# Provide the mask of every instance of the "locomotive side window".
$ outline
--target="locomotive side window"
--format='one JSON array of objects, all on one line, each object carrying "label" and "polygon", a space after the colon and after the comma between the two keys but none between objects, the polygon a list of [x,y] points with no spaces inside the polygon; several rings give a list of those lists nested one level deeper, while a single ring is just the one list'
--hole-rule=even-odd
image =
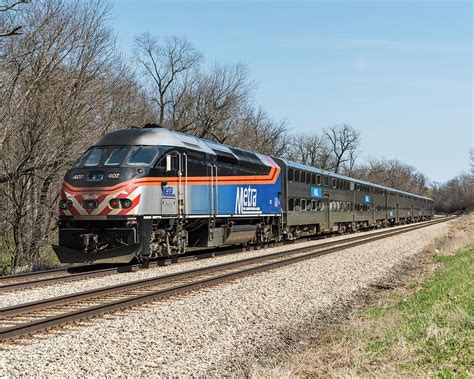
[{"label": "locomotive side window", "polygon": [[301,182],[304,183],[305,183],[306,179],[306,171],[302,171],[301,174]]},{"label": "locomotive side window", "polygon": [[321,185],[321,176],[319,175],[318,174],[316,178],[317,180],[317,185]]},{"label": "locomotive side window", "polygon": [[306,174],[306,183],[309,184],[310,184],[311,176],[311,175],[308,171]]},{"label": "locomotive side window", "polygon": [[332,182],[333,188],[336,188],[336,179],[334,178],[333,177]]},{"label": "locomotive side window", "polygon": [[312,173],[311,176],[311,184],[316,184],[316,174]]},{"label": "locomotive side window", "polygon": [[293,211],[294,209],[294,200],[293,198],[289,198],[288,207],[289,211]]},{"label": "locomotive side window", "polygon": [[157,155],[157,151],[155,147],[138,147],[133,150],[127,161],[127,165],[138,166],[148,166],[152,164]]},{"label": "locomotive side window", "polygon": [[312,202],[311,207],[313,211],[317,210],[317,202],[316,200],[312,200]]},{"label": "locomotive side window", "polygon": [[326,176],[324,178],[324,184],[325,186],[329,186],[329,178],[330,177]]},{"label": "locomotive side window", "polygon": [[107,166],[118,166],[122,163],[129,151],[129,147],[122,147],[114,149],[113,149],[109,155],[106,159],[104,165]]}]

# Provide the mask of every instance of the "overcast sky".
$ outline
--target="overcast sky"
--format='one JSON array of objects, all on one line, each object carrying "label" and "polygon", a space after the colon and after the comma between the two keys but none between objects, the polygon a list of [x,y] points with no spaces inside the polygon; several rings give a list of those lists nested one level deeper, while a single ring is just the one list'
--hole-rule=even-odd
[{"label": "overcast sky", "polygon": [[368,2],[346,1],[325,2],[229,1],[191,1],[115,0],[114,21],[121,48],[130,54],[134,35],[147,31],[158,36],[174,35],[185,36],[204,54],[207,64],[244,62],[249,66],[251,76],[258,84],[255,94],[256,101],[275,119],[285,119],[293,131],[311,131],[346,122],[361,131],[363,158],[373,157],[396,158],[416,167],[434,181],[446,181],[468,167],[468,149],[473,146],[472,25],[473,11],[471,2],[386,1]]}]

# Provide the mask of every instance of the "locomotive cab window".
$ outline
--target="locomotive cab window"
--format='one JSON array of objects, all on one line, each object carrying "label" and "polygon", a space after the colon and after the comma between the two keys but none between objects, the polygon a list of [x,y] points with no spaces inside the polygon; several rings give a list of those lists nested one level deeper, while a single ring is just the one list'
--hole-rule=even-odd
[{"label": "locomotive cab window", "polygon": [[136,147],[132,152],[127,160],[127,164],[133,166],[150,166],[158,155],[157,149],[154,147]]},{"label": "locomotive cab window", "polygon": [[121,164],[127,155],[129,151],[129,147],[119,147],[121,148],[116,148],[112,150],[106,159],[104,165],[107,166],[117,166],[121,165]]},{"label": "locomotive cab window", "polygon": [[101,160],[104,150],[103,148],[95,147],[88,151],[85,155],[81,161],[83,166],[88,167],[94,166],[98,166]]}]

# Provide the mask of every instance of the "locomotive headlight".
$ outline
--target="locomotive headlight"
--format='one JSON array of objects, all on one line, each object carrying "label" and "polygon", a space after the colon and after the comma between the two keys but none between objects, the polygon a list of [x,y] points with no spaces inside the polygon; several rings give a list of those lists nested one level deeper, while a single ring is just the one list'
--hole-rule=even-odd
[{"label": "locomotive headlight", "polygon": [[111,199],[109,202],[110,207],[114,209],[116,209],[120,207],[120,201],[117,199]]},{"label": "locomotive headlight", "polygon": [[129,199],[121,199],[121,204],[123,209],[124,208],[126,209],[131,207],[132,205],[132,201]]}]

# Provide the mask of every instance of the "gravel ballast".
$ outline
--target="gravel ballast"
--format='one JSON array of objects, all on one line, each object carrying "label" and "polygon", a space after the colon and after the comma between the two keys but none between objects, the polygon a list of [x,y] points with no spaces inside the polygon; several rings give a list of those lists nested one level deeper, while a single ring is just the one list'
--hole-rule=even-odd
[{"label": "gravel ballast", "polygon": [[[451,221],[349,249],[242,279],[100,318],[77,326],[70,326],[34,339],[25,339],[21,343],[0,345],[0,376],[118,376],[156,376],[160,375],[197,376],[203,375],[217,377],[242,373],[255,361],[264,362],[277,356],[287,343],[292,332],[343,309],[360,294],[404,264],[446,232]],[[4,295],[0,299],[0,304],[10,301],[14,304],[15,295],[21,297],[21,302],[35,300],[35,296],[46,297],[114,284],[113,280],[138,280],[137,274],[142,277],[168,273],[237,259],[261,253],[257,251],[206,261],[188,262],[174,266],[59,285]]]}]

